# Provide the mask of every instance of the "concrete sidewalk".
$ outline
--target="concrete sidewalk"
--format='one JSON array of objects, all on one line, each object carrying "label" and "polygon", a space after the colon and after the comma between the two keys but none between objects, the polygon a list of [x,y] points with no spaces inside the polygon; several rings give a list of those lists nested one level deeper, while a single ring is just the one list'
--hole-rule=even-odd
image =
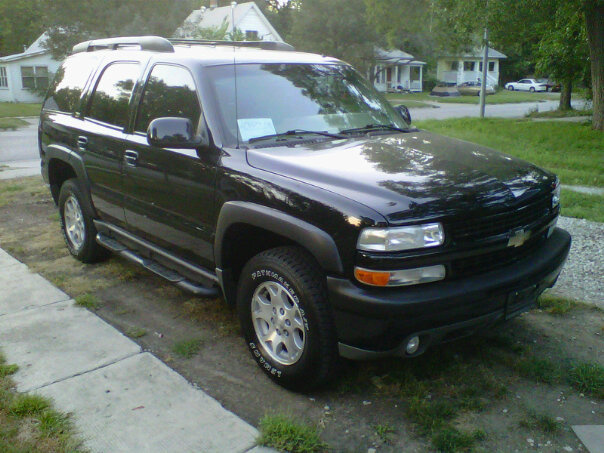
[{"label": "concrete sidewalk", "polygon": [[19,365],[19,370],[14,376],[18,391],[35,393],[53,399],[58,410],[73,414],[73,420],[86,448],[93,452],[268,452],[272,450],[255,446],[257,430],[226,409],[202,391],[193,387],[181,376],[108,324],[87,310],[74,305],[74,301],[37,274],[31,273],[26,266],[10,256],[0,248],[0,347],[9,362]]}]

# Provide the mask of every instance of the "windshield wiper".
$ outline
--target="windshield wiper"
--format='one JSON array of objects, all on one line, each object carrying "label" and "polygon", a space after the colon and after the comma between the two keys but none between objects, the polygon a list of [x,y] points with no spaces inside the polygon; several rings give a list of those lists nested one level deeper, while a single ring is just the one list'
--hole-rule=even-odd
[{"label": "windshield wiper", "polygon": [[389,130],[401,132],[406,133],[410,130],[406,129],[399,128],[390,124],[369,124],[365,126],[358,128],[354,128],[342,130],[338,133],[343,134],[349,134],[361,132],[370,132],[376,130]]},{"label": "windshield wiper", "polygon": [[280,133],[273,134],[257,137],[252,138],[247,142],[252,143],[268,139],[275,138],[287,137],[311,134],[319,135],[337,139],[341,139],[346,138],[339,134],[335,134],[322,131],[313,131],[301,129],[295,129]]}]

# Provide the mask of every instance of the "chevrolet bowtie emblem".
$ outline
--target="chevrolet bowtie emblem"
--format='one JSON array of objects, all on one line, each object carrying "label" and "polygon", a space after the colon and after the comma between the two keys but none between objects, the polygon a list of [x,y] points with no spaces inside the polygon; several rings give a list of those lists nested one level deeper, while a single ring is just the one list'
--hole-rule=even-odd
[{"label": "chevrolet bowtie emblem", "polygon": [[520,247],[529,239],[531,235],[531,231],[526,231],[521,229],[511,232],[508,242],[507,247]]}]

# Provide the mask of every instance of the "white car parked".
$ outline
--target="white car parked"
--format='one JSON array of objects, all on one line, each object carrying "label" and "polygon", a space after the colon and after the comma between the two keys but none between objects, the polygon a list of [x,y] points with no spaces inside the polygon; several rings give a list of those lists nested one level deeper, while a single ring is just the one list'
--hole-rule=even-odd
[{"label": "white car parked", "polygon": [[512,91],[516,90],[519,91],[528,91],[532,92],[541,91],[547,91],[547,83],[541,82],[534,79],[521,79],[520,81],[507,83],[505,86],[506,89]]}]

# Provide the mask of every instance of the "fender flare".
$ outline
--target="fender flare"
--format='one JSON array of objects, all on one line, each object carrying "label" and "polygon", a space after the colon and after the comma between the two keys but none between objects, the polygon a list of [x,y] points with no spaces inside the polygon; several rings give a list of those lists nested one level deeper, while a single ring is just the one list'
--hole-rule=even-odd
[{"label": "fender flare", "polygon": [[343,274],[343,267],[337,247],[331,236],[324,231],[313,225],[275,209],[249,202],[230,201],[225,203],[222,207],[218,218],[214,249],[216,266],[223,270],[223,259],[222,255],[224,235],[230,226],[237,223],[247,224],[273,232],[289,239],[301,245],[309,251],[327,273]]},{"label": "fender flare", "polygon": [[74,171],[79,184],[82,188],[85,196],[90,206],[92,207],[96,214],[90,193],[90,186],[88,176],[84,165],[83,158],[78,154],[72,150],[66,147],[57,145],[51,145],[46,148],[44,155],[44,159],[46,162],[45,169],[48,174],[48,182],[50,185],[50,162],[54,159],[61,161],[70,166]]}]

